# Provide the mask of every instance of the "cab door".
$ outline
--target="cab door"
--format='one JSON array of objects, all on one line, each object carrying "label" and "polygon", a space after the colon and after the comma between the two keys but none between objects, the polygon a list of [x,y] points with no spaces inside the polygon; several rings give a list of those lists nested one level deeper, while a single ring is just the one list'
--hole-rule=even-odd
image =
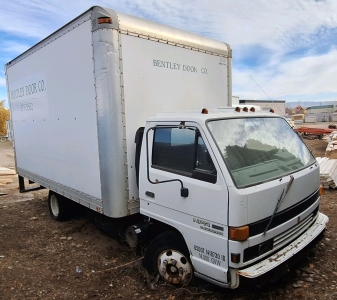
[{"label": "cab door", "polygon": [[[155,124],[149,129],[145,129],[142,148],[140,168],[140,191],[141,213],[170,225],[180,231],[184,237],[191,254],[191,259],[196,270],[200,273],[224,282],[227,280],[224,269],[228,270],[227,243],[227,227],[228,191],[209,141],[205,134],[197,124],[192,122],[186,123]],[[213,264],[213,268],[208,267]]]}]

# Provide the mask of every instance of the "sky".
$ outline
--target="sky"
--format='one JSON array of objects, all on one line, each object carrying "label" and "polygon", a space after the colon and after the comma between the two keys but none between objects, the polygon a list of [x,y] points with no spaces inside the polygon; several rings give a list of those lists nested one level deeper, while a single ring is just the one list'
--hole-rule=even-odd
[{"label": "sky", "polygon": [[[94,5],[104,6],[118,11],[172,26],[228,43],[233,51],[233,94],[241,99],[258,100],[315,101],[337,101],[337,0],[331,0],[183,0],[109,0],[105,1],[73,0],[29,0],[0,0],[0,62],[2,66]],[[4,68],[0,68],[0,100],[7,100],[6,80]]]}]

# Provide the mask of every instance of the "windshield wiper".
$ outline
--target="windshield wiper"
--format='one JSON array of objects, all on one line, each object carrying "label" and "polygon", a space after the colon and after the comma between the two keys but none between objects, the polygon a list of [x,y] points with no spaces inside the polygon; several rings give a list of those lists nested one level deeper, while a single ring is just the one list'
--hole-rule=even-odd
[{"label": "windshield wiper", "polygon": [[266,228],[263,234],[264,235],[265,235],[269,228],[276,213],[280,205],[285,197],[291,186],[294,180],[294,178],[291,174],[290,179],[290,180],[287,185],[286,188],[284,188],[276,204],[274,211]]}]

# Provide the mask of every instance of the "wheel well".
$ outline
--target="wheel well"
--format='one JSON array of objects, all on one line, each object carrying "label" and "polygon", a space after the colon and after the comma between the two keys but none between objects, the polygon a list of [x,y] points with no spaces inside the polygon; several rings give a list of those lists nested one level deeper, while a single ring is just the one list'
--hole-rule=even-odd
[{"label": "wheel well", "polygon": [[147,234],[149,242],[156,237],[164,232],[171,232],[181,236],[184,240],[185,240],[182,233],[176,228],[165,223],[161,222],[157,220],[151,220],[151,226],[149,227],[148,236]]}]

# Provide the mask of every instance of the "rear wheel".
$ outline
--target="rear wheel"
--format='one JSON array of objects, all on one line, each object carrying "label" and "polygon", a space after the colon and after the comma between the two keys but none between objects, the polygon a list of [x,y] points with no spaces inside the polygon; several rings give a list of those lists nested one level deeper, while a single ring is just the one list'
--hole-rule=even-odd
[{"label": "rear wheel", "polygon": [[188,249],[183,238],[178,234],[171,232],[165,232],[154,239],[147,248],[144,256],[143,265],[153,276],[159,274],[160,276],[165,282],[177,285],[188,285],[191,281],[193,277],[193,267],[190,260]]},{"label": "rear wheel", "polygon": [[48,201],[49,211],[52,218],[57,221],[64,221],[70,219],[72,215],[72,209],[70,201],[64,197],[58,194],[51,191],[49,192]]}]

